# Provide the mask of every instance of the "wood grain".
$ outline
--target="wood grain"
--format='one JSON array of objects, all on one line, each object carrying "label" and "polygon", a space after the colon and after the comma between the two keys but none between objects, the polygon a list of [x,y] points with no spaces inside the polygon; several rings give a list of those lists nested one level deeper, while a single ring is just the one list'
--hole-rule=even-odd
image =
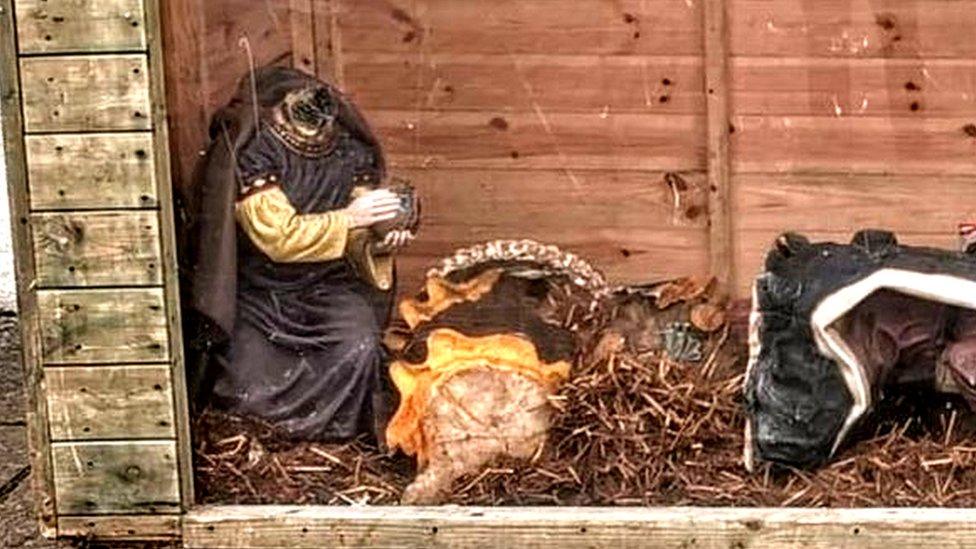
[{"label": "wood grain", "polygon": [[223,0],[199,3],[197,9],[202,9],[203,27],[201,58],[203,74],[205,115],[208,122],[213,113],[226,104],[237,90],[239,81],[249,74],[252,59],[254,68],[270,64],[292,65],[292,33],[290,28],[291,20],[289,12],[291,0],[263,0],[257,3],[253,0]]},{"label": "wood grain", "polygon": [[47,384],[47,395],[52,440],[59,441],[110,439],[169,439],[175,437],[175,417],[173,409],[173,392],[168,365],[155,366],[81,367],[50,367],[45,369]]},{"label": "wood grain", "polygon": [[53,53],[143,50],[146,46],[145,20],[142,0],[16,0],[18,40],[21,53]]},{"label": "wood grain", "polygon": [[98,540],[125,541],[161,541],[177,539],[181,536],[181,521],[178,515],[112,515],[108,516],[59,516],[58,537],[65,537]]},{"label": "wood grain", "polygon": [[25,138],[32,210],[92,209],[97,208],[152,208],[158,204],[157,198],[154,161],[152,153],[152,135],[148,133],[121,133],[117,134],[58,134],[29,136]]},{"label": "wood grain", "polygon": [[886,119],[888,118],[734,116],[731,149],[733,170],[738,172],[771,173],[798,171],[813,173],[883,173],[942,175],[976,174],[976,127],[970,129],[971,120],[964,118]]},{"label": "wood grain", "polygon": [[963,509],[872,509],[570,508],[552,509],[364,507],[321,508],[303,507],[221,506],[194,510],[184,520],[184,542],[186,547],[293,548],[395,546],[486,547],[672,547],[732,548],[743,547],[832,549],[838,547],[889,549],[893,547],[923,547],[941,549],[953,541],[964,544],[976,534],[976,512]]},{"label": "wood grain", "polygon": [[315,0],[290,0],[289,12],[292,49],[292,62],[294,67],[306,73],[314,75],[317,69],[317,54],[315,30]]},{"label": "wood grain", "polygon": [[173,121],[179,121],[168,125],[172,163],[173,185],[178,193],[191,188],[195,166],[199,161],[201,151],[205,150],[208,124],[208,109],[204,106],[205,90],[205,77],[203,37],[205,24],[201,4],[196,0],[167,0],[161,4],[164,23],[160,31],[163,44],[163,61],[165,66],[166,104]]},{"label": "wood grain", "polygon": [[576,114],[552,113],[540,109],[533,113],[513,113],[502,116],[485,112],[443,112],[371,111],[368,116],[380,135],[382,142],[396,167],[511,169],[562,169],[572,174],[576,169],[665,170],[703,170],[705,166],[704,115]]},{"label": "wood grain", "polygon": [[193,478],[192,445],[190,432],[189,397],[184,359],[183,338],[179,283],[179,268],[177,248],[177,192],[172,184],[173,178],[168,120],[167,91],[163,38],[164,14],[161,0],[147,0],[147,24],[152,31],[149,37],[149,50],[151,77],[151,92],[153,100],[154,149],[157,181],[167,182],[158,188],[161,204],[159,214],[164,299],[173,396],[171,401],[175,422],[176,447],[179,484],[180,510],[185,511],[194,505],[195,499]]},{"label": "wood grain", "polygon": [[31,215],[31,223],[37,268],[37,281],[40,288],[61,287],[158,285],[162,283],[162,273],[158,216],[155,211],[143,211],[98,213],[48,213]]},{"label": "wood grain", "polygon": [[732,58],[732,97],[734,112],[739,115],[769,115],[847,117],[889,117],[918,119],[928,117],[976,117],[976,60],[885,59],[746,58]]},{"label": "wood grain", "polygon": [[31,480],[35,514],[40,534],[51,538],[56,534],[57,518],[55,511],[54,487],[44,383],[40,347],[40,316],[35,289],[32,285],[35,278],[35,269],[29,223],[29,194],[25,149],[23,139],[23,121],[12,0],[0,0],[0,108],[4,112],[0,118],[4,144],[3,149],[9,198],[11,239],[17,292],[17,305],[20,334],[21,359],[26,387],[24,412],[30,456]]},{"label": "wood grain", "polygon": [[176,450],[174,441],[126,441],[122,442],[91,442],[55,443],[52,448],[58,513],[73,515],[121,514],[148,514],[171,513],[179,510],[179,492],[176,461]]},{"label": "wood grain", "polygon": [[360,106],[368,111],[380,109],[456,111],[461,110],[481,110],[502,116],[510,112],[534,112],[538,107],[544,111],[592,113],[702,114],[705,109],[702,63],[699,57],[679,57],[521,54],[515,55],[436,53],[421,57],[394,53],[372,53],[348,52],[343,57],[347,91]]},{"label": "wood grain", "polygon": [[799,231],[831,230],[852,233],[865,227],[883,227],[899,232],[941,234],[954,233],[959,223],[976,220],[976,186],[971,178],[959,176],[931,177],[927,175],[877,175],[851,174],[823,175],[789,174],[776,175],[742,174],[733,179],[733,214],[738,230],[780,230],[787,227]]},{"label": "wood grain", "polygon": [[148,75],[146,55],[128,55],[79,56],[23,58],[20,63],[23,92],[23,107],[27,132],[50,132],[144,130],[151,127]]},{"label": "wood grain", "polygon": [[132,362],[164,362],[170,359],[164,298],[162,289],[105,289],[101,290],[51,290],[38,292],[42,355],[46,364],[127,363]]},{"label": "wood grain", "polygon": [[462,225],[464,226],[425,226],[417,239],[398,259],[398,283],[403,292],[411,295],[420,289],[424,273],[440,260],[459,248],[495,239],[518,239],[527,238],[555,245],[575,253],[588,261],[615,283],[644,283],[668,279],[693,273],[707,273],[707,237],[704,231],[696,229],[672,229],[654,228],[622,230],[610,227],[585,231],[580,230],[558,232],[520,227]]},{"label": "wood grain", "polygon": [[972,58],[976,53],[976,36],[970,31],[976,24],[976,3],[972,0],[958,0],[934,3],[927,0],[889,0],[882,2],[863,0],[731,0],[729,7],[732,26],[732,54],[736,56],[775,56],[921,58]]},{"label": "wood grain", "polygon": [[734,286],[734,275],[730,205],[729,104],[729,78],[728,58],[729,44],[726,5],[725,0],[704,0],[703,15],[703,25],[705,29],[705,47],[704,58],[707,107],[707,147],[708,151],[707,172],[709,227],[709,273],[718,281],[720,294]]},{"label": "wood grain", "polygon": [[572,176],[560,170],[407,169],[396,172],[416,186],[422,201],[424,226],[457,227],[460,231],[466,225],[494,228],[519,228],[556,233],[610,229],[678,228],[683,227],[703,229],[707,226],[707,185],[703,172],[652,172],[605,170],[580,171]]},{"label": "wood grain", "polygon": [[431,52],[515,54],[535,53],[556,54],[641,55],[699,55],[702,50],[700,3],[680,0],[619,0],[612,2],[574,2],[570,4],[545,0],[494,0],[490,2],[470,0],[342,0],[338,4],[338,26],[342,34],[342,51]]}]

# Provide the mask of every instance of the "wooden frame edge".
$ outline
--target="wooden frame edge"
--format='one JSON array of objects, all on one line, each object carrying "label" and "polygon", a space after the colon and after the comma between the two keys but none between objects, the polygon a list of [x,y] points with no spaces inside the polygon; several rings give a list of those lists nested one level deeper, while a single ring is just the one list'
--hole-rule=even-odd
[{"label": "wooden frame edge", "polygon": [[176,245],[175,208],[171,165],[164,55],[162,21],[159,0],[145,0],[149,67],[151,79],[151,97],[153,112],[153,135],[158,199],[165,300],[167,309],[168,331],[170,342],[171,370],[176,420],[176,440],[182,509],[186,512],[194,503],[192,456],[192,443],[190,429],[189,399],[185,370],[179,284],[179,266]]},{"label": "wooden frame edge", "polygon": [[703,3],[704,51],[704,81],[706,101],[707,135],[707,171],[709,222],[709,265],[711,273],[721,284],[723,292],[734,293],[736,288],[730,190],[730,160],[729,131],[730,123],[728,65],[730,61],[727,24],[727,4],[725,0],[707,0]]},{"label": "wooden frame edge", "polygon": [[29,221],[30,202],[27,171],[14,4],[13,0],[0,0],[0,100],[2,104],[2,120],[11,223],[22,352],[21,358],[25,381],[26,417],[33,495],[41,534],[46,538],[55,538],[57,531],[56,504],[46,401],[44,397],[45,380],[40,355],[40,333],[35,284],[36,279]]},{"label": "wooden frame edge", "polygon": [[190,548],[221,547],[247,549],[278,547],[296,548],[386,546],[493,547],[598,547],[604,546],[748,548],[837,547],[851,546],[884,549],[895,547],[942,547],[976,542],[976,509],[906,508],[846,509],[752,508],[545,508],[539,507],[471,508],[451,506],[436,508],[394,507],[249,506],[206,506],[192,510],[183,520],[183,546]]}]

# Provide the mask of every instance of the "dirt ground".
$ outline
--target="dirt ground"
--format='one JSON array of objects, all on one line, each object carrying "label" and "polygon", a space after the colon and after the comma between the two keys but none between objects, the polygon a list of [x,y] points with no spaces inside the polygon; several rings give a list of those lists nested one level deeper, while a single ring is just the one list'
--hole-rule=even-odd
[{"label": "dirt ground", "polygon": [[24,414],[24,393],[15,318],[0,310],[0,548],[54,548],[60,545],[43,539],[39,535],[33,512],[33,503],[28,468]]}]

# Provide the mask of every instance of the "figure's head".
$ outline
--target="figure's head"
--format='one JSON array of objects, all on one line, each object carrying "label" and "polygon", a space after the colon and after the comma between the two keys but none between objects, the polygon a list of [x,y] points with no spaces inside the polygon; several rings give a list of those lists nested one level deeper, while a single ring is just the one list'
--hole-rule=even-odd
[{"label": "figure's head", "polygon": [[338,116],[338,110],[337,103],[330,88],[324,85],[312,85],[290,92],[284,99],[284,112],[287,118],[299,131],[309,134],[315,134],[332,129]]}]

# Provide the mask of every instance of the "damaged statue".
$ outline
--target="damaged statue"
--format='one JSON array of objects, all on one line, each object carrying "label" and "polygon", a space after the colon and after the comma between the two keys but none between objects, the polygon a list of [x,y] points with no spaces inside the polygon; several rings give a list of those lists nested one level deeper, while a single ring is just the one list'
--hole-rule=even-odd
[{"label": "damaged statue", "polygon": [[919,384],[938,391],[962,394],[971,407],[976,406],[976,257],[968,253],[901,245],[890,232],[868,230],[857,233],[851,244],[813,243],[797,234],[782,234],[766,257],[765,269],[754,285],[752,314],[750,320],[750,356],[746,377],[747,423],[745,449],[746,466],[752,466],[754,459],[808,468],[828,461],[846,441],[853,429],[891,389],[901,384]]},{"label": "damaged statue", "polygon": [[293,69],[268,66],[244,77],[233,100],[215,115],[210,128],[211,145],[200,167],[190,220],[189,303],[196,327],[188,348],[209,368],[204,391],[216,405],[232,412],[262,417],[292,437],[306,439],[340,439],[371,431],[380,436],[393,405],[381,339],[391,311],[394,285],[393,254],[415,236],[419,213],[410,187],[383,188],[386,177],[383,155],[377,139],[357,109],[335,88]]}]

